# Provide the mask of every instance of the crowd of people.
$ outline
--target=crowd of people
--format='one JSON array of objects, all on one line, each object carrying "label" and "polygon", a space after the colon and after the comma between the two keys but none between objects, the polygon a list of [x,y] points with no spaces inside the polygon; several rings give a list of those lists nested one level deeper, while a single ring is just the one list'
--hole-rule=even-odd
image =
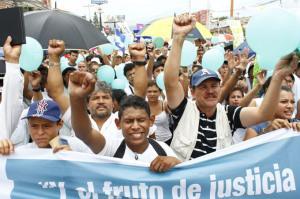
[{"label": "crowd of people", "polygon": [[[15,148],[52,148],[54,153],[64,150],[70,150],[149,163],[152,171],[165,172],[179,163],[200,157],[263,134],[282,128],[290,128],[300,132],[300,107],[299,103],[300,93],[300,64],[296,55],[291,54],[279,60],[271,77],[266,78],[266,71],[262,71],[254,76],[254,57],[250,57],[247,48],[238,54],[228,50],[225,54],[225,61],[217,72],[201,66],[203,52],[209,48],[203,43],[199,44],[196,59],[192,67],[180,67],[183,43],[187,34],[195,27],[195,18],[186,14],[175,16],[172,31],[173,39],[171,49],[166,41],[164,47],[158,49],[151,43],[135,43],[129,46],[127,54],[121,55],[117,52],[107,56],[98,49],[97,54],[84,50],[66,52],[64,41],[51,39],[44,60],[36,72],[28,72],[20,69],[19,62],[21,45],[11,46],[12,37],[8,37],[3,47],[6,65],[0,112],[0,154],[5,155],[13,154]],[[129,82],[125,89],[112,89],[110,85],[97,78],[96,72],[105,64],[114,68],[125,62],[124,75]],[[160,72],[164,72],[164,82],[165,90],[161,90],[155,81]],[[62,70],[60,60],[68,53],[68,66]],[[84,56],[85,60],[77,63],[78,56]]]}]

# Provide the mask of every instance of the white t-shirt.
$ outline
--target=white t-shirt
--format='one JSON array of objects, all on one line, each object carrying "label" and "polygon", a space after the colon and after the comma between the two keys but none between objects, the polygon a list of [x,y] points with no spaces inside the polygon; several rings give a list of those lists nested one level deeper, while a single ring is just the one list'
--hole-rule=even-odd
[{"label": "white t-shirt", "polygon": [[[147,149],[141,154],[136,153],[134,152],[126,145],[125,153],[124,154],[123,159],[128,160],[132,160],[136,161],[136,156],[138,157],[138,161],[146,162],[147,163],[151,163],[158,155],[154,148],[153,148],[151,144],[149,144]],[[106,138],[106,143],[104,147],[100,153],[97,154],[101,155],[108,156],[110,157],[113,157],[120,145],[123,140],[124,139],[114,139]],[[164,150],[166,152],[167,156],[170,156],[177,157],[171,148],[166,144],[162,142],[157,141]]]},{"label": "white t-shirt", "polygon": [[[70,147],[72,151],[87,153],[93,153],[90,148],[86,145],[79,139],[75,137],[65,136],[59,136],[63,139],[67,140],[68,144]],[[19,149],[26,149],[39,148],[36,144],[36,143],[32,142],[34,143],[30,143],[17,147]]]},{"label": "white t-shirt", "polygon": [[20,68],[19,64],[6,63],[6,73],[4,77],[3,83],[2,94],[2,100],[0,106],[0,139],[5,138],[9,138],[17,126],[20,116],[23,110],[23,89],[24,79],[22,73],[20,72]]},{"label": "white t-shirt", "polygon": [[[111,113],[110,117],[108,118],[102,126],[102,127],[100,130],[97,124],[90,115],[90,119],[92,125],[92,128],[100,132],[106,137],[116,138],[119,139],[123,139],[123,135],[121,129],[118,129],[115,123],[115,119],[118,118],[118,112],[114,113]],[[71,136],[75,136],[75,132],[72,130],[71,117],[71,111],[70,107],[69,107],[63,116],[62,119],[63,120],[66,127],[69,128],[70,134]],[[154,124],[150,129],[149,132],[149,136],[155,133],[156,127]],[[60,134],[65,135],[69,135],[61,129]]]},{"label": "white t-shirt", "polygon": [[133,87],[128,83],[124,89],[124,92],[128,95],[126,96],[133,95],[134,95],[134,87]]}]

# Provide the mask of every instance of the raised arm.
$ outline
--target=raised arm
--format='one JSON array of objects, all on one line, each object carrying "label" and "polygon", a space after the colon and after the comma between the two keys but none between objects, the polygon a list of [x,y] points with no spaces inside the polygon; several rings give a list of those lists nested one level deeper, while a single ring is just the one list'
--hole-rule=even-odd
[{"label": "raised arm", "polygon": [[41,91],[41,86],[40,84],[42,79],[42,75],[41,75],[40,71],[34,71],[29,74],[29,80],[32,87],[33,96],[32,99],[34,101],[39,101],[43,99],[43,97]]},{"label": "raised arm", "polygon": [[20,71],[19,60],[20,55],[21,51],[21,46],[19,45],[12,46],[11,44],[12,38],[9,36],[5,42],[3,48],[6,64],[6,73],[4,77],[3,87],[2,94],[2,100],[0,106],[0,138],[9,138],[14,131],[17,126],[19,118],[23,110],[23,80],[24,82],[23,76]]},{"label": "raised arm", "polygon": [[288,75],[292,74],[295,69],[296,69],[298,62],[298,58],[297,56],[293,54],[292,56],[283,58],[277,63],[275,71],[274,71],[270,85],[267,91],[262,103],[258,108],[256,107],[245,107],[241,110],[240,114],[240,118],[243,125],[243,126],[247,127],[255,124],[270,120],[272,119],[275,112],[274,106],[275,107],[276,107],[279,101],[280,88],[282,83],[282,80]]},{"label": "raised arm", "polygon": [[184,91],[179,81],[179,69],[181,57],[181,53],[184,40],[185,36],[194,28],[195,24],[195,18],[187,14],[183,14],[175,17],[173,23],[173,41],[171,50],[169,55],[166,61],[164,72],[164,81],[168,102],[168,106],[172,109],[176,108],[181,102],[184,98]]},{"label": "raised arm", "polygon": [[129,51],[131,58],[132,61],[135,65],[134,87],[134,91],[135,95],[140,97],[145,98],[146,96],[148,79],[147,76],[147,72],[145,66],[146,65],[145,60],[146,49],[144,44],[142,43],[136,43],[129,46]]},{"label": "raised arm", "polygon": [[99,132],[92,128],[91,122],[88,115],[86,103],[87,98],[94,90],[96,81],[95,77],[91,74],[87,72],[81,72],[77,71],[70,74],[69,87],[70,100],[71,110],[71,116],[72,126],[74,130],[77,137],[82,140],[85,144],[89,146],[94,153],[98,153],[102,150],[105,145],[105,139],[103,135]]},{"label": "raised arm", "polygon": [[153,72],[154,60],[155,59],[154,56],[154,51],[153,53],[154,48],[153,44],[149,44],[146,49],[147,51],[147,53],[149,57],[149,59],[147,63],[147,75],[149,80],[151,80],[153,76]]},{"label": "raised arm", "polygon": [[265,71],[260,71],[262,72],[258,73],[257,77],[258,81],[258,85],[257,83],[256,86],[252,89],[251,90],[248,94],[244,96],[240,103],[241,108],[242,107],[246,107],[251,103],[252,99],[254,99],[259,91],[262,87],[265,81],[264,72]]},{"label": "raised arm", "polygon": [[221,93],[220,96],[219,101],[221,104],[228,95],[231,90],[236,84],[238,82],[239,78],[243,73],[246,69],[246,67],[248,63],[248,59],[249,49],[244,49],[242,53],[239,56],[238,63],[238,65],[236,61],[232,61],[233,58],[231,57],[228,62],[231,64],[229,65],[234,65],[234,73],[230,75],[229,79],[225,82],[221,89]]},{"label": "raised arm", "polygon": [[48,47],[49,61],[49,65],[47,81],[47,87],[46,87],[48,94],[53,100],[57,102],[62,112],[62,115],[68,109],[69,105],[69,97],[64,93],[64,89],[63,80],[60,67],[60,58],[63,53],[65,49],[65,46],[64,41],[60,40],[50,40],[49,43]]}]

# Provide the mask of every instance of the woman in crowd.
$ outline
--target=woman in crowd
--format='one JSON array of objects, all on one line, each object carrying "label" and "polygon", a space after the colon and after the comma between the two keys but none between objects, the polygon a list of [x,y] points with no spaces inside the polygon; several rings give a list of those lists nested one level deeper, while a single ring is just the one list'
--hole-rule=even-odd
[{"label": "woman in crowd", "polygon": [[280,100],[276,109],[273,120],[259,124],[247,129],[246,132],[245,140],[273,131],[282,128],[292,128],[297,131],[300,131],[300,124],[297,119],[293,119],[292,117],[294,109],[295,104],[294,95],[291,89],[285,86],[282,86],[280,94]]},{"label": "woman in crowd", "polygon": [[155,132],[156,138],[156,140],[164,142],[168,144],[170,144],[169,142],[172,135],[169,128],[169,119],[166,105],[163,101],[159,100],[162,91],[160,89],[153,80],[148,82],[147,94],[146,94],[150,108],[151,114],[151,116],[155,116],[155,121],[154,123],[157,128]]}]

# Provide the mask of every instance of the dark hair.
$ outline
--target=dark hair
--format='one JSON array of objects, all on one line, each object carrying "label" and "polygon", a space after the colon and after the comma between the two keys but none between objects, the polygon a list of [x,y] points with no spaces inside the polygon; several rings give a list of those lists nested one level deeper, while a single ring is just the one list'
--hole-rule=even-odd
[{"label": "dark hair", "polygon": [[228,94],[226,98],[226,104],[229,104],[229,99],[231,94],[235,91],[240,91],[242,95],[242,97],[244,97],[244,93],[242,88],[237,86],[233,88]]},{"label": "dark hair", "polygon": [[155,86],[159,89],[160,93],[162,91],[159,87],[154,80],[149,80],[148,83],[147,87],[149,88],[150,87]]},{"label": "dark hair", "polygon": [[151,72],[154,72],[154,70],[160,67],[164,67],[164,64],[162,62],[156,61],[153,66],[153,71]]},{"label": "dark hair", "polygon": [[118,103],[119,105],[123,99],[124,100],[127,96],[126,92],[123,91],[125,90],[119,89],[113,89],[112,92],[112,99],[117,101]]},{"label": "dark hair", "polygon": [[40,84],[42,91],[44,91],[44,87],[47,82],[48,72],[48,68],[42,65],[40,65],[38,69],[39,73],[40,72],[42,77],[41,80]]},{"label": "dark hair", "polygon": [[204,68],[200,65],[198,64],[193,64],[192,66],[192,70],[193,68],[197,68],[197,70],[195,72]]},{"label": "dark hair", "polygon": [[85,58],[86,62],[90,62],[93,58],[95,56],[91,55],[89,55]]},{"label": "dark hair", "polygon": [[130,95],[125,99],[121,101],[120,108],[118,114],[119,119],[121,119],[125,110],[128,108],[140,109],[145,110],[145,111],[150,118],[150,108],[148,103],[142,98],[138,96]]},{"label": "dark hair", "polygon": [[132,70],[135,66],[133,63],[128,63],[126,64],[125,65],[125,66],[123,70],[124,70],[124,76],[126,76],[127,72]]},{"label": "dark hair", "polygon": [[99,55],[95,55],[94,57],[98,58],[101,64],[102,64],[103,66],[104,62],[103,58]]},{"label": "dark hair", "polygon": [[162,55],[160,55],[157,59],[156,61],[158,62],[162,62],[162,60],[166,60],[168,58],[166,56]]},{"label": "dark hair", "polygon": [[281,86],[281,91],[284,91],[289,92],[294,94],[291,88],[290,88],[286,86]]},{"label": "dark hair", "polygon": [[76,50],[72,50],[71,49],[70,54],[75,53],[75,54],[79,54],[80,53]]}]

